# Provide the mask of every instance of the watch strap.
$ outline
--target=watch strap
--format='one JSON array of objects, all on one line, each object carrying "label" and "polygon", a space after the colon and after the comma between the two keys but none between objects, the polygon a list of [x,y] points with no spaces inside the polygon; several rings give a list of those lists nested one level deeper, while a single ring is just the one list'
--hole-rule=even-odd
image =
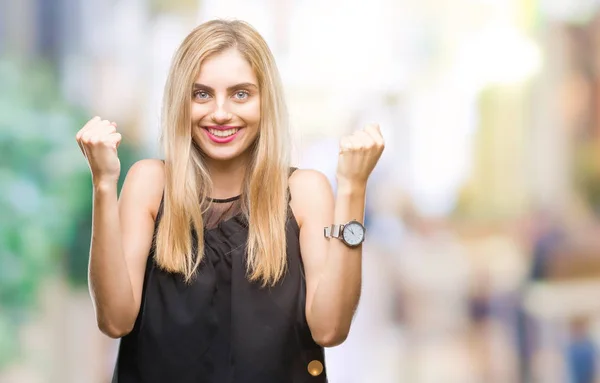
[{"label": "watch strap", "polygon": [[327,238],[340,238],[341,234],[343,231],[345,224],[334,224],[332,225],[324,228],[324,236]]}]

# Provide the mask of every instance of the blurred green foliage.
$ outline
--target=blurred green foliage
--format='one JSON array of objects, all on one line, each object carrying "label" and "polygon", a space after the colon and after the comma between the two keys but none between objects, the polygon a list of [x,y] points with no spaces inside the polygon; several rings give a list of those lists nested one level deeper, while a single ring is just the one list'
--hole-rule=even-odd
[{"label": "blurred green foliage", "polygon": [[578,144],[575,151],[574,169],[573,173],[575,186],[582,195],[585,201],[596,214],[600,216],[600,144],[595,140],[590,139]]},{"label": "blurred green foliage", "polygon": [[[88,113],[67,103],[61,96],[60,86],[50,65],[41,61],[0,60],[0,169],[0,270],[0,368],[18,354],[18,329],[27,319],[35,308],[37,297],[44,281],[50,276],[67,275],[72,287],[86,287],[87,268],[91,230],[92,194],[90,171],[73,136],[90,117]],[[137,159],[135,148],[121,145],[119,149],[123,172]]]}]

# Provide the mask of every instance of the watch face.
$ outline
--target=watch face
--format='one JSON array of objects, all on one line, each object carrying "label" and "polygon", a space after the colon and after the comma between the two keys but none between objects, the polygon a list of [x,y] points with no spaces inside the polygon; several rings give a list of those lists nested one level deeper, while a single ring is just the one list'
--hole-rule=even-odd
[{"label": "watch face", "polygon": [[343,238],[346,243],[350,246],[356,246],[362,243],[364,239],[365,232],[364,228],[360,223],[355,221],[352,221],[344,226],[343,234]]}]

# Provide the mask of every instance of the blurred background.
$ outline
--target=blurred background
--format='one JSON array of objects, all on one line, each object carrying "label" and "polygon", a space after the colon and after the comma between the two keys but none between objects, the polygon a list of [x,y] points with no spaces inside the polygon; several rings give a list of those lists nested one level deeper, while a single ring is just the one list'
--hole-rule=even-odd
[{"label": "blurred background", "polygon": [[600,0],[21,0],[0,2],[0,383],[109,383],[119,343],[99,333],[86,284],[91,220],[91,184],[89,171],[73,136],[94,115],[117,121],[125,139],[119,149],[124,173],[136,159],[160,156],[158,147],[160,100],[172,54],[187,33],[199,23],[214,18],[240,18],[253,24],[271,45],[283,77],[293,125],[296,165],[323,171],[335,186],[338,138],[374,120],[380,123],[388,146],[369,184],[362,298],[349,338],[342,346],[327,350],[327,368],[332,383],[425,383],[600,382],[600,116]]}]

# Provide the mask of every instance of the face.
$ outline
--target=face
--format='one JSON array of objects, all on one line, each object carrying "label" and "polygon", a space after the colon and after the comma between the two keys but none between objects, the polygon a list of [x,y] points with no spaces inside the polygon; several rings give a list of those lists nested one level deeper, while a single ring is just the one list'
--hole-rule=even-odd
[{"label": "face", "polygon": [[193,139],[210,161],[234,161],[238,159],[245,159],[249,148],[258,135],[260,119],[260,97],[257,78],[250,65],[237,49],[230,49],[209,57],[202,63],[199,75],[194,84],[192,91],[191,118]]}]

